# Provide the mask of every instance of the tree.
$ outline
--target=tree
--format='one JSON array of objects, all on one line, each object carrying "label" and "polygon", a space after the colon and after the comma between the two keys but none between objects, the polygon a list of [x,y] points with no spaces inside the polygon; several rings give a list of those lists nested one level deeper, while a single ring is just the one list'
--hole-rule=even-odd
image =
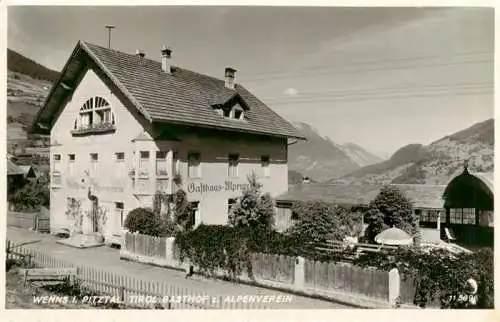
[{"label": "tree", "polygon": [[35,182],[30,182],[12,194],[9,198],[9,202],[13,204],[18,211],[38,211],[41,206],[48,206],[50,203],[50,192],[48,186],[46,185]]},{"label": "tree", "polygon": [[391,186],[385,186],[374,199],[369,204],[368,209],[365,213],[365,221],[368,225],[365,235],[369,241],[373,242],[376,235],[387,228],[395,227],[403,230],[411,235],[418,233],[418,218],[414,213],[412,203],[397,187]]},{"label": "tree", "polygon": [[239,198],[236,203],[232,208],[229,214],[229,223],[235,227],[248,227],[254,229],[269,230],[272,228],[274,221],[274,203],[269,193],[262,195],[261,192],[261,184],[257,182],[256,173],[252,173],[248,178],[249,186],[243,191],[243,195]]},{"label": "tree", "polygon": [[297,237],[305,241],[316,243],[328,240],[342,240],[347,236],[357,235],[361,230],[361,217],[359,213],[353,212],[347,208],[341,207],[332,203],[320,201],[309,201],[307,202],[295,202],[292,207],[292,214],[297,218],[297,222],[292,226],[288,233]]}]

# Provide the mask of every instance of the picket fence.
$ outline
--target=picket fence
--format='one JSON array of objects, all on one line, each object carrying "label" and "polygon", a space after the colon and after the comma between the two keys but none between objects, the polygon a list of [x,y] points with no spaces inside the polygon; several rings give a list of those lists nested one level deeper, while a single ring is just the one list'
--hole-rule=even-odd
[{"label": "picket fence", "polygon": [[[389,272],[374,269],[357,267],[347,263],[330,263],[305,260],[300,261],[295,257],[272,254],[255,253],[251,255],[252,276],[251,280],[262,286],[269,286],[291,291],[299,291],[311,295],[319,295],[328,297],[334,293],[342,292],[378,301],[389,302]],[[125,242],[122,246],[122,254],[127,254],[123,257],[146,263],[152,263],[169,267],[182,267],[179,262],[178,251],[173,238],[161,238],[126,232],[125,237]],[[247,281],[251,279],[245,273],[238,277],[241,281]]]},{"label": "picket fence", "polygon": [[361,268],[348,263],[332,263],[308,260],[305,260],[305,283],[306,287],[321,291],[329,291],[340,290],[351,293],[362,294],[366,296],[384,301],[388,300],[389,294],[389,276],[388,272],[378,270],[370,268]]},{"label": "picket fence", "polygon": [[[195,293],[184,287],[167,283],[163,281],[156,281],[117,274],[104,269],[99,269],[71,263],[52,256],[46,252],[15,245],[8,242],[11,248],[7,252],[7,258],[12,258],[24,260],[28,267],[45,268],[77,268],[79,282],[81,287],[99,295],[108,295],[120,300],[128,307],[135,308],[190,309],[267,309],[272,308],[272,304],[256,301],[232,301],[223,296],[212,296],[208,293]],[[142,296],[146,301],[142,303],[130,301],[135,296]],[[155,306],[150,300],[148,304],[147,297],[159,299],[159,306]],[[161,301],[166,297],[172,300],[166,301]]]},{"label": "picket fence", "polygon": [[23,212],[7,211],[7,225],[10,227],[15,227],[27,229],[32,229],[36,231],[44,232],[48,232],[50,229],[50,217],[48,211],[45,207],[41,207],[43,208],[38,212]]}]

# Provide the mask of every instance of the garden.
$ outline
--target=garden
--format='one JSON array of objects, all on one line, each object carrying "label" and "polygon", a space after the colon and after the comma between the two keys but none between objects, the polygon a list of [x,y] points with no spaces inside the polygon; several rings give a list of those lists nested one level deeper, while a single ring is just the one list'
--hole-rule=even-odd
[{"label": "garden", "polygon": [[[186,261],[206,276],[214,276],[216,272],[223,271],[234,280],[244,272],[252,276],[252,254],[263,253],[299,257],[311,260],[332,263],[344,262],[348,257],[351,264],[360,267],[369,267],[387,271],[397,268],[403,280],[411,280],[414,285],[413,305],[424,308],[437,301],[441,308],[493,308],[493,250],[484,250],[474,253],[454,254],[441,250],[424,251],[418,247],[418,217],[414,214],[411,201],[395,187],[386,187],[365,208],[340,206],[325,202],[296,202],[291,209],[296,220],[291,228],[281,234],[273,230],[274,204],[270,195],[261,193],[261,186],[254,176],[249,176],[249,186],[237,200],[229,215],[229,225],[200,225],[193,230],[192,213],[182,186],[174,195],[168,196],[157,194],[154,209],[139,208],[131,211],[124,225],[130,232],[159,237],[174,237],[181,261]],[[365,243],[375,244],[374,237],[389,227],[395,227],[417,237],[416,245],[396,248],[398,250],[359,254],[353,257],[352,249],[348,248],[334,252],[319,251],[316,246],[327,241],[343,242],[346,237],[359,237]],[[463,294],[474,294],[474,300],[464,299]],[[368,226],[362,235],[362,217]],[[471,291],[470,279],[474,280],[477,287]]]}]

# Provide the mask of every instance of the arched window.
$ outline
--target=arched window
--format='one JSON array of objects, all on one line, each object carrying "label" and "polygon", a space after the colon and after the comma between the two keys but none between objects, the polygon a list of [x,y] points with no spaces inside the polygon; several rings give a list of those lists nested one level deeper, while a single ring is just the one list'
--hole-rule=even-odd
[{"label": "arched window", "polygon": [[85,132],[89,130],[114,130],[115,126],[115,118],[110,105],[103,97],[96,96],[87,100],[80,109],[78,118],[74,124],[74,130],[78,132]]}]

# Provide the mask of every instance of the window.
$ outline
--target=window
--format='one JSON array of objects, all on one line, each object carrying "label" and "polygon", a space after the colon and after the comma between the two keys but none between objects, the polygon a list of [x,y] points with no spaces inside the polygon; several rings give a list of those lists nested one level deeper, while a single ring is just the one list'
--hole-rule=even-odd
[{"label": "window", "polygon": [[140,151],[139,170],[139,175],[142,176],[147,176],[149,173],[150,164],[149,159],[149,151]]},{"label": "window", "polygon": [[196,215],[199,211],[199,202],[197,201],[193,201],[195,202],[189,202],[191,212],[190,213],[188,221],[186,224],[186,225],[188,229],[193,227],[195,225],[196,221]]},{"label": "window", "polygon": [[74,130],[90,128],[98,126],[104,129],[107,127],[111,128],[114,126],[115,122],[114,114],[112,113],[110,104],[102,97],[97,96],[89,99],[84,104],[80,109],[79,116],[74,125]]},{"label": "window", "polygon": [[466,208],[462,209],[463,213],[463,217],[462,222],[464,224],[474,225],[476,222],[475,209],[473,208]]},{"label": "window", "polygon": [[201,160],[200,154],[195,152],[190,152],[192,153],[188,153],[188,177],[191,178],[200,178],[201,176],[200,162]]},{"label": "window", "polygon": [[235,154],[230,154],[228,160],[229,160],[228,165],[228,176],[231,177],[237,177],[238,175],[238,169],[239,159],[239,155]]},{"label": "window", "polygon": [[61,170],[61,155],[59,154],[54,154],[53,157],[54,162],[53,163],[53,171],[56,172],[60,172]]},{"label": "window", "polygon": [[75,154],[68,154],[68,172],[69,176],[74,176],[75,174]]},{"label": "window", "polygon": [[76,203],[76,199],[71,197],[67,197],[67,205],[68,209],[72,209],[70,208],[74,207],[75,203]]},{"label": "window", "polygon": [[238,104],[237,104],[231,108],[226,107],[224,108],[218,109],[219,114],[221,114],[226,118],[241,120],[244,118],[244,111],[242,107]]},{"label": "window", "polygon": [[232,207],[236,204],[237,200],[233,198],[229,198],[231,199],[228,199],[228,206],[227,213],[229,214],[231,211]]},{"label": "window", "polygon": [[115,202],[115,214],[119,216],[120,220],[120,223],[122,227],[123,225],[123,221],[124,207],[124,203],[122,202]]},{"label": "window", "polygon": [[451,208],[450,211],[450,223],[455,224],[465,224],[474,225],[476,222],[475,213],[475,209],[473,208]]},{"label": "window", "polygon": [[91,169],[91,175],[95,176],[97,175],[98,165],[98,154],[96,153],[91,153],[90,156],[91,162],[91,166],[90,171]]},{"label": "window", "polygon": [[174,173],[178,173],[180,170],[180,161],[179,156],[177,151],[175,151],[173,152],[174,168]]},{"label": "window", "polygon": [[167,166],[167,152],[163,151],[157,151],[156,154],[156,175],[159,176],[166,176],[168,175]]},{"label": "window", "polygon": [[270,160],[269,156],[261,156],[261,165],[263,172],[263,176],[265,177],[269,177],[270,175]]},{"label": "window", "polygon": [[439,213],[439,211],[437,210],[420,210],[418,209],[414,212],[420,211],[420,221],[423,222],[436,222],[437,224],[437,220]]},{"label": "window", "polygon": [[116,176],[119,178],[121,178],[125,176],[125,170],[126,172],[125,165],[125,153],[121,152],[117,152],[116,154],[115,152],[115,159],[116,163],[115,166]]}]

